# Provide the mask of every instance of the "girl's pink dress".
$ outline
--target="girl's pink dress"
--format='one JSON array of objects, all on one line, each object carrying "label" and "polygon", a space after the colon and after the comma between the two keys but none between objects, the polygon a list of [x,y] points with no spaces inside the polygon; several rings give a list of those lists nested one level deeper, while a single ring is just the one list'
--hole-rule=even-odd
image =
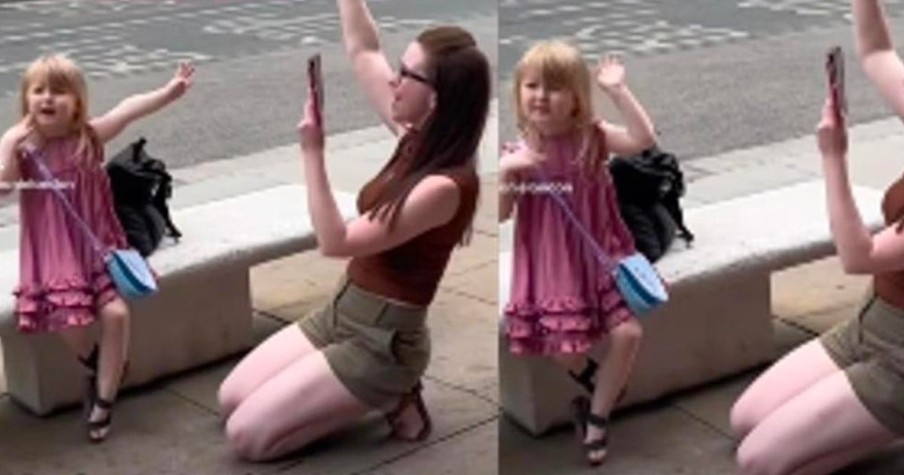
[{"label": "girl's pink dress", "polygon": [[[20,193],[20,271],[19,284],[14,291],[19,330],[23,332],[49,332],[75,326],[85,326],[96,320],[99,308],[119,296],[102,259],[84,232],[66,210],[56,194],[48,188],[31,159],[23,157],[20,162],[22,185]],[[61,187],[64,194],[106,248],[124,249],[129,246],[114,210],[109,180],[103,167],[103,153],[101,145],[94,157],[76,156],[79,142],[77,136],[48,140],[39,153]]]},{"label": "girl's pink dress", "polygon": [[[633,316],[616,288],[611,273],[605,272],[586,240],[560,207],[548,193],[523,191],[517,198],[510,300],[504,310],[511,352],[518,354],[584,353],[603,334]],[[634,252],[634,242],[618,211],[616,192],[606,165],[600,165],[595,173],[577,161],[580,146],[579,139],[571,134],[549,140],[546,159],[540,166],[542,172],[525,179],[534,183],[543,182],[542,177],[563,188],[560,195],[609,256],[616,259]],[[603,134],[599,131],[597,144],[602,150],[602,157],[607,157]],[[515,147],[526,147],[522,141]]]}]

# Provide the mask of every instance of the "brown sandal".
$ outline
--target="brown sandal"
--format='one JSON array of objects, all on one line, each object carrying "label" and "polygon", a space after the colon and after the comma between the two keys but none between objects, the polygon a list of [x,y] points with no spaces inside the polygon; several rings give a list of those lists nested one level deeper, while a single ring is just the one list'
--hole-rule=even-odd
[{"label": "brown sandal", "polygon": [[[421,442],[428,438],[432,430],[432,421],[425,405],[421,394],[423,389],[422,383],[418,382],[410,392],[403,395],[395,409],[385,414],[385,417],[388,423],[393,429],[392,436],[400,440],[412,442]],[[400,418],[403,412],[408,409],[411,405],[415,406],[423,425],[419,432],[412,438],[406,437],[399,435]]]}]

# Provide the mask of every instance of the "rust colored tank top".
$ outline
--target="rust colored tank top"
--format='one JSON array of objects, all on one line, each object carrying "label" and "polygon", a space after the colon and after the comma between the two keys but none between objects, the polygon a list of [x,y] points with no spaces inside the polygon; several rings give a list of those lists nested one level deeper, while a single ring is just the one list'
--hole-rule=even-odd
[{"label": "rust colored tank top", "polygon": [[[874,287],[878,296],[896,307],[904,309],[904,270],[900,270],[876,275],[874,279]],[[903,176],[888,188],[882,202],[882,210],[886,225],[895,225],[901,221],[904,210],[904,176]]]},{"label": "rust colored tank top", "polygon": [[[398,246],[373,255],[352,258],[346,270],[350,280],[361,288],[390,299],[425,307],[432,301],[453,249],[458,244],[471,223],[476,209],[479,186],[479,179],[474,169],[466,167],[436,171],[453,180],[460,189],[460,202],[457,212],[450,221],[445,224],[427,231]],[[399,164],[390,163],[384,170],[362,188],[357,199],[358,211],[363,214],[371,210],[378,194],[387,186],[392,186],[392,174]]]}]

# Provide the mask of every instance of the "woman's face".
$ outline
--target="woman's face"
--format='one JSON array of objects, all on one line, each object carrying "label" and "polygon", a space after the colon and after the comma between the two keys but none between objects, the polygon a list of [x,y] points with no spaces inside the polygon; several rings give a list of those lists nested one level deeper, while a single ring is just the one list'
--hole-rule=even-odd
[{"label": "woman's face", "polygon": [[433,80],[427,66],[428,60],[427,54],[418,42],[411,42],[400,59],[396,74],[390,83],[393,93],[391,108],[393,120],[407,126],[418,126],[425,121],[434,108],[436,94],[432,82]]}]

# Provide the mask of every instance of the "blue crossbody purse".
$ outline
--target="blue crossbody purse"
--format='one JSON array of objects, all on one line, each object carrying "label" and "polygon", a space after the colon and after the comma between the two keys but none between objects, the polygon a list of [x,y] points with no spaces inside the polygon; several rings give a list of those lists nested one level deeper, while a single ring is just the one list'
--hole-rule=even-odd
[{"label": "blue crossbody purse", "polygon": [[553,190],[550,194],[556,203],[561,207],[565,214],[588,243],[605,270],[612,272],[618,290],[629,308],[635,315],[640,316],[648,313],[668,301],[668,293],[658,273],[646,257],[638,251],[616,261],[607,255],[600,245],[575,215],[562,196]]},{"label": "blue crossbody purse", "polygon": [[53,191],[61,201],[66,209],[92,243],[92,246],[105,263],[109,274],[120,294],[127,299],[137,299],[154,294],[157,290],[156,280],[145,259],[135,249],[115,250],[105,249],[101,242],[56,185],[56,181],[43,160],[35,150],[26,150],[26,154],[35,163],[42,178],[50,184],[49,188]]}]

